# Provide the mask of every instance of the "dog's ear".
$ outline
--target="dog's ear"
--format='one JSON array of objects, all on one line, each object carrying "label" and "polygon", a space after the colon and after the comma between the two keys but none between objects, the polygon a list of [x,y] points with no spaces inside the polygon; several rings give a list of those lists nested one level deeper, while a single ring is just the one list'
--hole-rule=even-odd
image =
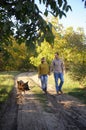
[{"label": "dog's ear", "polygon": [[28,81],[25,83],[28,84]]},{"label": "dog's ear", "polygon": [[19,81],[16,82],[19,84]]},{"label": "dog's ear", "polygon": [[24,82],[24,89],[27,90],[25,91],[30,90],[28,83],[27,81],[25,84]]},{"label": "dog's ear", "polygon": [[28,85],[28,81],[25,83],[23,84]]}]

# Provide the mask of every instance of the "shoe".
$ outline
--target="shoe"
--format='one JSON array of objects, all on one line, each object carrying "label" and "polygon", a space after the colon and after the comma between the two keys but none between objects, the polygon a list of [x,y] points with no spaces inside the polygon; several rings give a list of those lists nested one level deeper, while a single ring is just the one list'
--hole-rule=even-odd
[{"label": "shoe", "polygon": [[47,91],[45,91],[45,94],[47,94]]},{"label": "shoe", "polygon": [[59,91],[57,91],[57,95],[60,95]]},{"label": "shoe", "polygon": [[63,91],[62,90],[58,91],[62,94],[63,94]]},{"label": "shoe", "polygon": [[43,89],[43,90],[47,95],[47,89],[45,89],[47,88]]}]

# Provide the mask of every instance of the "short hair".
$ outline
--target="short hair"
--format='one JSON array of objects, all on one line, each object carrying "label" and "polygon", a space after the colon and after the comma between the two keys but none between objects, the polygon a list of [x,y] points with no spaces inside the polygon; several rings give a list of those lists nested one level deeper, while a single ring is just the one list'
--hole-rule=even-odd
[{"label": "short hair", "polygon": [[57,51],[55,54],[59,55],[59,53]]}]

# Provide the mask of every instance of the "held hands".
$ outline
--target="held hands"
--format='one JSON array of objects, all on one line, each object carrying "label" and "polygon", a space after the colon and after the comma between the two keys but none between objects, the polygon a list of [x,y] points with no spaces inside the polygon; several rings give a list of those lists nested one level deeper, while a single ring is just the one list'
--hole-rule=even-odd
[{"label": "held hands", "polygon": [[49,71],[48,75],[50,76],[51,74]]},{"label": "held hands", "polygon": [[47,74],[50,75],[50,73]]},{"label": "held hands", "polygon": [[62,72],[64,76],[65,73],[65,70]]},{"label": "held hands", "polygon": [[39,76],[38,74],[38,78],[41,78],[40,74]]}]

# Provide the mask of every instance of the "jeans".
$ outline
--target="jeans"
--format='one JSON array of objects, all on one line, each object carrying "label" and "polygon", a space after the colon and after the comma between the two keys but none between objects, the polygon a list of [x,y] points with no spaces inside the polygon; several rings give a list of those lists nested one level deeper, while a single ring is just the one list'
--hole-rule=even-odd
[{"label": "jeans", "polygon": [[[54,77],[55,81],[56,91],[61,91],[63,83],[64,83],[64,78],[63,73],[58,73],[54,72]],[[60,83],[58,83],[58,79],[60,79]]]},{"label": "jeans", "polygon": [[41,75],[40,80],[41,80],[41,84],[42,90],[43,90],[47,89],[47,85],[48,77],[47,75]]}]

